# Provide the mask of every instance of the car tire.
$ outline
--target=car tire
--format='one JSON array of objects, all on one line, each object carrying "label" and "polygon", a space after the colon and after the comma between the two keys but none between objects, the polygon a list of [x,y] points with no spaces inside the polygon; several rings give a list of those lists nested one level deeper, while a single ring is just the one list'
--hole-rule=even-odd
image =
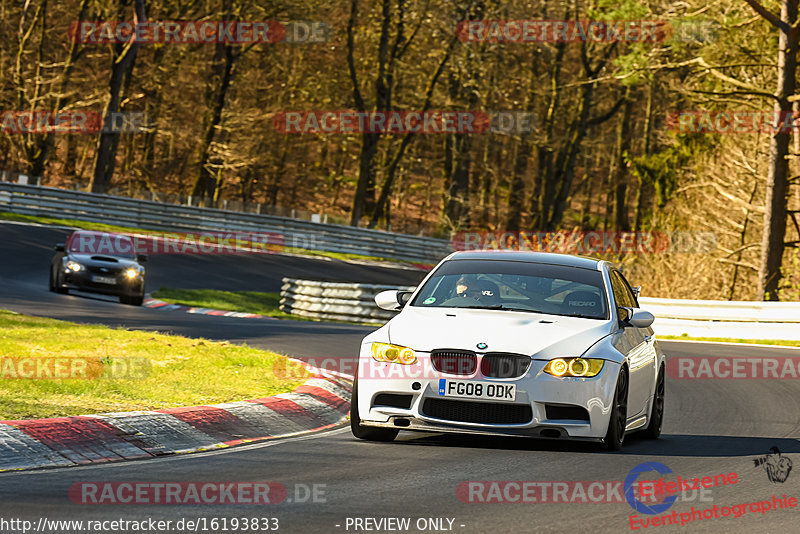
[{"label": "car tire", "polygon": [[358,409],[358,398],[357,394],[358,386],[357,378],[353,385],[353,391],[351,400],[350,419],[351,432],[356,438],[369,441],[379,441],[386,442],[393,441],[400,431],[396,429],[361,427]]},{"label": "car tire", "polygon": [[612,411],[609,417],[609,423],[607,433],[603,441],[607,450],[616,451],[620,450],[624,441],[626,423],[627,419],[628,374],[627,369],[623,367],[619,374],[614,394]]},{"label": "car tire", "polygon": [[55,276],[54,290],[56,293],[63,294],[67,294],[69,290],[63,286],[62,274],[57,271],[56,278]]},{"label": "car tire", "polygon": [[657,439],[660,437],[663,420],[665,391],[665,371],[663,365],[659,371],[656,383],[651,411],[647,428],[642,433],[643,437],[647,439]]},{"label": "car tire", "polygon": [[122,295],[120,297],[120,302],[124,304],[136,306],[141,306],[144,299],[144,295],[134,295],[130,296]]},{"label": "car tire", "polygon": [[49,273],[49,284],[48,284],[50,293],[51,292],[55,292],[55,286],[53,278],[53,272],[52,267]]}]

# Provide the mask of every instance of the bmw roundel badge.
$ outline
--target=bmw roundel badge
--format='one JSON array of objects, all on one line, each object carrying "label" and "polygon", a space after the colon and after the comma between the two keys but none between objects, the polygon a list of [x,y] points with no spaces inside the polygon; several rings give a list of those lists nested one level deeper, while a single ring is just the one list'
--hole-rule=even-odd
[{"label": "bmw roundel badge", "polygon": [[488,348],[488,345],[486,343],[482,342],[481,342],[476,345],[478,349],[484,350],[484,349]]}]

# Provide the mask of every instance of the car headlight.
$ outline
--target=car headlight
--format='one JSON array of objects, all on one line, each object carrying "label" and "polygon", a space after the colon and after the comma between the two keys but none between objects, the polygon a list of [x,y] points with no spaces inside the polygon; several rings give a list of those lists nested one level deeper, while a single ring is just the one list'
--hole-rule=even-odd
[{"label": "car headlight", "polygon": [[373,342],[371,348],[372,356],[374,360],[382,362],[398,363],[404,365],[410,365],[416,363],[417,359],[416,355],[412,349],[406,347],[385,343]]},{"label": "car headlight", "polygon": [[129,279],[133,279],[137,277],[139,273],[136,269],[130,268],[125,271],[125,276]]},{"label": "car headlight", "polygon": [[74,261],[70,260],[69,259],[66,263],[66,268],[75,272],[81,271],[83,269],[83,265]]},{"label": "car headlight", "polygon": [[557,377],[581,377],[579,378],[593,377],[600,373],[603,368],[604,360],[600,359],[570,358],[559,358],[549,361],[543,371]]}]

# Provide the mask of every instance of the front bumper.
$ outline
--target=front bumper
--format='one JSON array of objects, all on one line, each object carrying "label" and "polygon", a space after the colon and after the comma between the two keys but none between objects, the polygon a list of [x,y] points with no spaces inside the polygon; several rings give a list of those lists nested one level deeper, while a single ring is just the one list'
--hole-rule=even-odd
[{"label": "front bumper", "polygon": [[77,290],[97,293],[118,296],[124,295],[129,296],[136,296],[144,294],[144,279],[142,275],[138,275],[136,278],[128,279],[123,272],[104,274],[100,276],[112,277],[116,280],[114,284],[99,283],[92,280],[92,276],[98,275],[83,271],[74,272],[69,270],[63,274],[62,282],[62,287]]},{"label": "front bumper", "polygon": [[[471,376],[459,376],[440,373],[434,370],[426,353],[417,353],[419,361],[411,366],[378,362],[361,356],[358,374],[358,409],[362,425],[368,426],[420,431],[535,437],[539,438],[599,440],[606,436],[620,364],[606,360],[602,371],[594,378],[558,378],[543,372],[547,361],[533,360],[527,372],[519,378],[489,378],[482,376],[478,370]],[[439,394],[439,381],[443,380],[475,381],[487,384],[516,384],[516,397],[513,402],[446,397]],[[405,399],[408,407],[399,407],[400,401],[389,407],[383,400],[388,399]]]}]

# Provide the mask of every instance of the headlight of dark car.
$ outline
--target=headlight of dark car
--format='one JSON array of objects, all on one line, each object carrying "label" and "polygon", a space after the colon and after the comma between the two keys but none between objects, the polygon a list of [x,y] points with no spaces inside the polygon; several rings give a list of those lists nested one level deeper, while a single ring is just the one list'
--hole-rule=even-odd
[{"label": "headlight of dark car", "polygon": [[70,270],[76,272],[78,272],[84,269],[83,265],[72,260],[66,260],[65,263],[65,267]]},{"label": "headlight of dark car", "polygon": [[135,268],[131,267],[124,271],[125,277],[130,280],[133,280],[140,276],[143,276],[145,270],[141,267]]}]

